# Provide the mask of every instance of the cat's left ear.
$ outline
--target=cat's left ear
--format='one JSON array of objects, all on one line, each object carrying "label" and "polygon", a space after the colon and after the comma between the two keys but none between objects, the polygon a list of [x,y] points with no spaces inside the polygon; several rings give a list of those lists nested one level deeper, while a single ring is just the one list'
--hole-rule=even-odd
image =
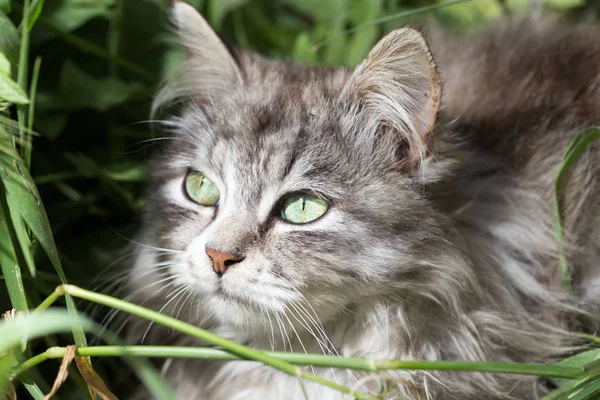
[{"label": "cat's left ear", "polygon": [[402,28],[389,33],[374,47],[366,59],[356,69],[349,83],[347,97],[351,105],[356,105],[362,115],[377,125],[380,134],[391,135],[395,138],[402,169],[408,171],[416,170],[429,151],[430,137],[436,121],[440,105],[441,89],[440,78],[430,50],[422,34],[414,29]]},{"label": "cat's left ear", "polygon": [[172,10],[172,15],[182,44],[185,50],[187,58],[186,71],[188,86],[195,99],[202,103],[208,101],[222,93],[233,89],[242,83],[242,75],[238,65],[229,51],[204,18],[191,5],[179,0],[174,0]]}]

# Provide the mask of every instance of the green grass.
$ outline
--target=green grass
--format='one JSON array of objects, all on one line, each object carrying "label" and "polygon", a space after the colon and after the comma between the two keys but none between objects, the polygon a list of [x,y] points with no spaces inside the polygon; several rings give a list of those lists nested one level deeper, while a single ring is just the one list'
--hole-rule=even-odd
[{"label": "green grass", "polygon": [[[119,358],[159,400],[176,398],[144,357],[173,357],[257,360],[285,372],[352,394],[352,390],[307,372],[296,365],[334,366],[374,372],[391,369],[432,369],[530,374],[556,379],[562,386],[551,398],[596,399],[600,392],[599,350],[592,350],[552,366],[499,363],[436,362],[352,359],[319,355],[263,352],[248,348],[167,316],[81,287],[98,288],[93,282],[111,264],[137,228],[137,216],[143,204],[141,192],[146,176],[146,158],[161,142],[144,142],[154,137],[147,122],[152,97],[162,79],[181,59],[181,51],[170,44],[165,0],[23,0],[0,0],[0,311],[16,310],[19,318],[0,322],[0,390],[40,400],[50,389],[59,367],[42,361],[67,357],[63,369],[70,372],[56,398],[95,398],[94,392],[109,394],[95,371],[112,387],[113,379],[124,366],[115,364]],[[508,12],[523,13],[527,8],[526,0],[402,0],[192,0],[224,38],[241,46],[278,58],[313,64],[356,65],[383,34],[398,26],[433,19],[458,31],[468,31]],[[99,338],[109,346],[87,346],[87,340],[100,330],[92,318],[83,316],[91,303],[130,313],[219,346],[224,350],[147,346],[123,346],[121,339],[108,333]],[[556,235],[562,239],[559,199],[561,178],[592,141],[600,137],[600,128],[593,127],[580,133],[566,153],[556,184]],[[576,21],[597,12],[593,1],[551,0],[548,7]],[[569,288],[567,260],[559,247],[564,287]],[[69,367],[68,362],[75,355],[85,357]],[[357,393],[356,398],[377,398]],[[72,352],[68,346],[73,344],[79,346]],[[51,303],[59,307],[46,309]]]}]

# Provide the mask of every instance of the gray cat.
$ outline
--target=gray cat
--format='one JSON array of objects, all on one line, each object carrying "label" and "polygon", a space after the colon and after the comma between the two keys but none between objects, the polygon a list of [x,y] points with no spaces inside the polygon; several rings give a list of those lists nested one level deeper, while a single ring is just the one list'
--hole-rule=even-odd
[{"label": "gray cat", "polygon": [[[576,29],[551,22],[505,21],[476,37],[456,39],[434,34],[432,51],[419,31],[401,28],[384,37],[355,70],[289,65],[225,46],[193,7],[177,1],[172,10],[188,58],[182,73],[157,96],[156,109],[177,101],[182,112],[163,123],[174,138],[153,165],[137,259],[130,273],[130,292],[135,301],[259,349],[309,352],[375,359],[553,362],[576,346],[573,333],[598,318],[595,308],[600,292],[600,150],[596,144],[571,168],[561,192],[568,259],[572,272],[573,299],[562,290],[557,265],[557,243],[553,234],[552,191],[561,158],[571,139],[583,128],[600,123],[600,32],[593,28]],[[182,400],[261,399],[305,399],[340,399],[339,392],[305,382],[250,361],[225,362],[175,359],[164,363],[162,372]],[[533,399],[548,390],[534,377],[495,374],[404,371],[369,373],[315,368],[314,373],[357,390],[377,394],[385,387],[388,399]],[[147,344],[199,344],[139,320],[129,326],[130,341]]]}]

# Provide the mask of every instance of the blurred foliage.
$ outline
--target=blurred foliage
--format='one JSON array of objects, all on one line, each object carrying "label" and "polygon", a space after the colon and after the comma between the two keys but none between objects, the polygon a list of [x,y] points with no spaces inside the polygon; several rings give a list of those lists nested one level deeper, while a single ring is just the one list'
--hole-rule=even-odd
[{"label": "blurred foliage", "polygon": [[[45,205],[60,258],[70,281],[88,288],[118,256],[120,250],[134,234],[143,202],[142,195],[149,155],[162,149],[161,140],[147,142],[162,135],[154,132],[148,120],[152,97],[163,80],[182,60],[181,50],[176,46],[168,19],[168,0],[31,0],[29,60],[40,59],[39,81],[35,100],[34,137],[31,161],[31,173]],[[530,12],[533,3],[525,0],[190,0],[225,40],[244,48],[289,61],[316,64],[356,65],[383,34],[406,23],[422,25],[439,24],[460,31],[476,30],[487,21],[512,13],[521,14]],[[27,96],[16,83],[23,1],[0,0],[0,59],[0,87],[5,98],[16,104],[23,103]],[[33,303],[50,293],[58,281],[50,262],[42,253],[36,252],[37,279],[31,279],[31,272],[23,271],[25,291]],[[575,20],[595,20],[599,15],[598,0],[546,0],[545,7]],[[4,285],[0,285],[0,312],[11,308]],[[0,111],[7,113],[6,104],[0,101]],[[16,126],[5,123],[7,130],[17,130]],[[34,63],[30,62],[28,77],[33,73]],[[16,110],[10,109],[10,115],[16,120]]]}]

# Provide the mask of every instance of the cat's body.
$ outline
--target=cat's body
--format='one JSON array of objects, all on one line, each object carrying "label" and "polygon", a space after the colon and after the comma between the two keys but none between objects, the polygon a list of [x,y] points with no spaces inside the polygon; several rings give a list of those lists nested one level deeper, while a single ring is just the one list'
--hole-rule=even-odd
[{"label": "cat's body", "polygon": [[[167,89],[167,100],[188,89],[194,100],[181,115],[168,124],[176,134],[171,146],[155,165],[140,243],[140,253],[130,276],[134,300],[258,349],[303,351],[375,359],[551,362],[573,343],[566,330],[579,328],[577,322],[587,318],[562,292],[556,257],[558,247],[553,233],[552,190],[562,155],[576,132],[600,122],[600,33],[596,30],[582,31],[530,22],[504,23],[473,41],[434,40],[434,50],[443,84],[438,123],[439,80],[422,38],[412,30],[397,31],[384,39],[357,70],[299,68],[237,52],[232,58],[194,11],[178,2],[174,13],[189,55],[188,85]],[[570,169],[561,199],[575,298],[593,314],[594,300],[600,298],[600,148],[596,144]],[[373,373],[315,369],[319,375],[355,389],[376,392],[385,381],[393,399],[529,399],[544,391],[534,378],[524,376],[395,371]],[[163,372],[182,400],[253,399],[305,399],[299,380],[256,363],[174,360],[164,363]],[[314,192],[329,201],[329,211],[319,219],[304,225],[289,224],[277,217],[281,196],[298,190]],[[217,208],[196,205],[183,193],[188,170],[200,170],[214,181],[222,194]],[[195,344],[192,340],[138,320],[130,329],[132,341],[147,344]],[[219,275],[206,248],[234,255],[241,260]],[[304,388],[310,399],[339,399],[340,393],[305,381]]]}]

